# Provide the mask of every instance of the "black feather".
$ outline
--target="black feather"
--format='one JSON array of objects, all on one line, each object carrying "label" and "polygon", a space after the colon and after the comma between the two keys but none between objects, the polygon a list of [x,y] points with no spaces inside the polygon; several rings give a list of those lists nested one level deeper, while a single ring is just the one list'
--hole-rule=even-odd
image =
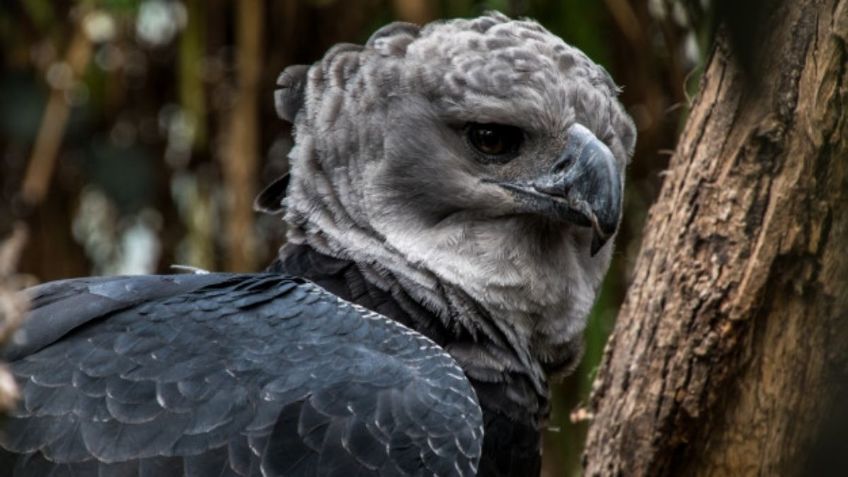
[{"label": "black feather", "polygon": [[[36,305],[32,318],[29,346],[19,348],[11,365],[24,397],[7,422],[8,433],[0,436],[3,460],[13,463],[0,469],[0,475],[80,475],[228,475],[396,475],[401,469],[455,469],[455,464],[478,460],[480,444],[462,450],[454,443],[483,438],[475,433],[483,421],[469,382],[455,379],[461,372],[449,356],[426,339],[383,317],[367,316],[310,283],[278,275],[210,275],[198,276],[86,279],[44,286],[36,295],[53,311],[61,309],[66,316],[58,321]],[[465,393],[464,408],[439,389],[457,387]],[[437,453],[431,440],[449,434],[456,439],[440,439]],[[49,330],[45,323],[57,324],[61,330]],[[410,458],[415,462],[390,462]]]}]

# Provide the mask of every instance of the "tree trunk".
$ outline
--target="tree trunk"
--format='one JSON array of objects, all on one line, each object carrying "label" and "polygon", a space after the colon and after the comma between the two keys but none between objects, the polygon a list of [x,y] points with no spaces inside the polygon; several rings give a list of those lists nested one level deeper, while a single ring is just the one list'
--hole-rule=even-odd
[{"label": "tree trunk", "polygon": [[839,408],[833,383],[845,377],[848,336],[848,241],[848,53],[848,0],[796,0],[776,2],[763,29],[758,82],[746,82],[721,38],[706,68],[699,94],[668,170],[660,196],[651,210],[632,282],[595,382],[589,409],[593,417],[583,461],[586,476],[605,475],[800,475],[829,411]]},{"label": "tree trunk", "polygon": [[236,9],[237,87],[234,104],[229,120],[228,135],[222,158],[224,177],[228,193],[227,199],[226,234],[227,256],[226,267],[228,271],[244,272],[256,270],[256,251],[253,202],[256,192],[255,179],[258,175],[259,151],[259,108],[258,104],[262,65],[263,11],[264,2],[260,0],[239,0],[234,3]]}]

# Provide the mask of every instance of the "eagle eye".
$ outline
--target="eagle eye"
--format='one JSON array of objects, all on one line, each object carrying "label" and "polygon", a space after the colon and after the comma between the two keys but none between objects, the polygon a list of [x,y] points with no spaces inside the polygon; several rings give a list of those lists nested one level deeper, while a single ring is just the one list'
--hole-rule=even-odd
[{"label": "eagle eye", "polygon": [[466,127],[466,136],[468,141],[473,148],[480,153],[491,158],[500,159],[506,158],[510,159],[517,153],[523,139],[523,134],[520,128],[512,126],[490,123],[485,124],[479,123],[469,123]]}]

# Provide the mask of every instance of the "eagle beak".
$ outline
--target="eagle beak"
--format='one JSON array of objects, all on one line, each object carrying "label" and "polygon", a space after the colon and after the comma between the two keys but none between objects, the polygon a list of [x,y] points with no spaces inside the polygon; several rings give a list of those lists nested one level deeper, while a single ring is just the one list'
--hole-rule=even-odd
[{"label": "eagle beak", "polygon": [[594,230],[590,253],[593,257],[615,233],[620,219],[622,198],[622,179],[614,157],[609,148],[585,127],[579,124],[574,124],[568,129],[567,146],[549,172],[533,181],[529,184],[534,191],[556,199],[562,206],[556,208],[558,217],[578,225],[589,226]]}]

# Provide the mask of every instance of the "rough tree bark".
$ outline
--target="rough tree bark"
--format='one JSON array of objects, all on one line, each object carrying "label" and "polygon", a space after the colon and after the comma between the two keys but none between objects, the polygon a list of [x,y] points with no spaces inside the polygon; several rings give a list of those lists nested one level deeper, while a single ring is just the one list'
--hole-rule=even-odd
[{"label": "rough tree bark", "polygon": [[848,52],[848,0],[794,0],[775,3],[762,31],[761,80],[751,89],[720,38],[703,76],[701,89],[668,170],[660,197],[651,210],[629,290],[595,382],[589,409],[593,416],[583,461],[585,475],[725,475],[801,475],[809,448],[835,404],[834,376],[845,376],[848,335],[848,248]]}]

